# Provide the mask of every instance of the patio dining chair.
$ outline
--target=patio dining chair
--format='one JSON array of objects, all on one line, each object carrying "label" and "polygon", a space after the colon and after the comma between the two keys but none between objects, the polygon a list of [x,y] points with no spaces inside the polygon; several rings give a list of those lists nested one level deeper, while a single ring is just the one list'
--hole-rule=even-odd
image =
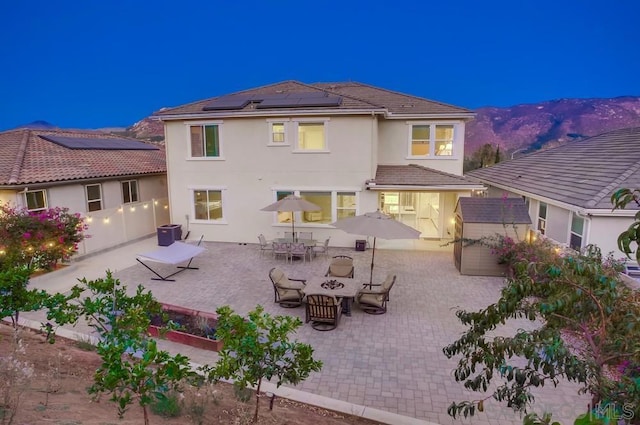
[{"label": "patio dining chair", "polygon": [[327,238],[324,243],[324,244],[311,247],[311,253],[314,257],[318,255],[319,254],[324,254],[326,258],[327,257],[328,257],[329,244],[330,238]]},{"label": "patio dining chair", "polygon": [[[395,283],[397,275],[389,274],[383,283],[379,285],[381,287],[374,289],[361,289],[356,296],[356,300],[359,304],[361,309],[366,313],[371,314],[384,314],[387,310],[387,304],[390,298],[389,295],[391,289]],[[367,282],[364,287],[370,286]]]},{"label": "patio dining chair", "polygon": [[326,331],[334,329],[338,326],[342,313],[342,301],[334,296],[322,294],[308,294],[306,304],[306,323],[310,322],[313,329],[321,331]]},{"label": "patio dining chair", "polygon": [[304,297],[303,288],[307,280],[288,278],[281,269],[273,267],[269,273],[269,277],[273,285],[274,291],[274,302],[279,303],[281,307],[290,308],[300,306]]},{"label": "patio dining chair", "polygon": [[297,232],[284,231],[284,238],[288,240],[294,241],[296,238],[296,236]]},{"label": "patio dining chair", "polygon": [[341,277],[352,278],[354,277],[354,271],[353,258],[349,256],[339,255],[333,257],[326,273],[325,276]]},{"label": "patio dining chair", "polygon": [[298,234],[299,238],[299,239],[308,240],[312,240],[313,238],[313,232],[300,231]]},{"label": "patio dining chair", "polygon": [[285,260],[288,261],[289,257],[289,243],[272,242],[272,250],[274,258],[276,258],[279,256],[284,256]]},{"label": "patio dining chair", "polygon": [[272,242],[266,240],[265,236],[261,233],[258,237],[260,246],[260,250],[261,254],[264,254],[264,252],[269,252],[273,250]]},{"label": "patio dining chair", "polygon": [[308,254],[307,248],[303,242],[294,242],[289,244],[289,258],[292,263],[294,258],[302,258],[304,263]]}]

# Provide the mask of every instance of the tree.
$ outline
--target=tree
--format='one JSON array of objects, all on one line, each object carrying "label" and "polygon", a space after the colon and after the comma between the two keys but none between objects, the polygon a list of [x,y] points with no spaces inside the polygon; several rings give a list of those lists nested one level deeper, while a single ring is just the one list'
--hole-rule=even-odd
[{"label": "tree", "polygon": [[263,307],[258,305],[253,311],[249,312],[247,319],[235,314],[229,306],[224,306],[217,309],[218,319],[217,336],[225,342],[217,364],[206,371],[210,380],[233,378],[237,389],[243,389],[249,386],[256,386],[256,405],[252,422],[257,422],[258,418],[260,391],[263,379],[277,378],[276,385],[279,386],[286,383],[297,384],[307,378],[312,371],[319,371],[323,363],[312,358],[313,348],[309,345],[289,340],[289,335],[302,325],[301,319],[288,316],[271,316],[264,312]]},{"label": "tree", "polygon": [[[634,222],[623,232],[619,235],[617,240],[619,249],[628,256],[634,252],[633,245],[636,247],[635,252],[636,261],[640,262],[640,251],[638,248],[640,245],[640,210],[634,215]],[[613,205],[613,209],[624,209],[630,204],[640,207],[640,189],[632,189],[623,188],[614,192],[611,197],[611,201]]]},{"label": "tree", "polygon": [[[534,401],[530,389],[550,383],[556,385],[561,377],[582,384],[582,390],[591,394],[593,406],[612,403],[634,409],[637,418],[640,413],[640,309],[639,296],[619,281],[620,264],[608,257],[603,259],[598,249],[592,246],[583,253],[560,256],[547,241],[525,242],[512,242],[499,238],[494,250],[508,263],[510,274],[497,302],[477,312],[459,311],[455,314],[468,329],[459,339],[442,350],[448,358],[460,357],[454,376],[457,381],[464,382],[465,388],[475,391],[486,391],[494,378],[503,382],[489,396],[473,401],[452,402],[447,412],[454,417],[471,415],[484,410],[485,400],[492,398],[524,413]],[[492,336],[499,326],[513,319],[526,319],[540,323],[539,327],[531,331],[520,329],[513,334]],[[609,372],[621,366],[619,379],[611,379]]]},{"label": "tree", "polygon": [[0,319],[10,316],[15,330],[17,328],[20,312],[33,311],[40,310],[45,304],[49,297],[49,295],[46,291],[34,289],[30,290],[27,288],[32,270],[28,265],[20,265],[12,267],[6,265],[0,271]]},{"label": "tree", "polygon": [[[165,351],[158,350],[155,340],[147,337],[147,330],[151,321],[151,316],[162,314],[161,305],[139,285],[134,296],[127,295],[127,289],[107,271],[106,278],[92,281],[80,280],[81,285],[74,286],[69,297],[63,302],[59,299],[50,305],[48,317],[60,325],[75,323],[81,318],[86,319],[99,335],[97,350],[102,359],[102,364],[95,374],[94,384],[87,390],[98,398],[103,392],[111,395],[110,400],[117,404],[119,418],[123,417],[130,404],[137,400],[143,411],[145,425],[149,423],[147,406],[155,400],[164,398],[166,393],[172,390],[179,390],[179,383],[184,380],[198,380],[197,376],[190,366],[188,357],[178,354],[174,356]],[[86,291],[90,294],[77,302],[72,302]]]},{"label": "tree", "polygon": [[501,155],[499,146],[494,147],[492,144],[486,143],[472,153],[470,157],[465,157],[463,166],[464,172],[493,165],[501,161]]}]

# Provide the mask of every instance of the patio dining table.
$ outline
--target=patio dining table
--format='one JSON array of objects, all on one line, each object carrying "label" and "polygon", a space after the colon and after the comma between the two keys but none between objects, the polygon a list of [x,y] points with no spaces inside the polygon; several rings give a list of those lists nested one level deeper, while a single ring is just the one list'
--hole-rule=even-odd
[{"label": "patio dining table", "polygon": [[351,306],[361,286],[361,283],[351,278],[334,277],[318,276],[314,276],[306,280],[306,284],[302,290],[306,294],[318,294],[331,295],[342,299],[342,307],[343,313],[347,316],[351,316]]},{"label": "patio dining table", "polygon": [[312,247],[316,245],[318,241],[314,239],[300,239],[300,238],[295,241],[293,239],[289,238],[277,238],[273,241],[280,243],[295,243],[293,242],[304,243],[304,244],[306,248]]}]

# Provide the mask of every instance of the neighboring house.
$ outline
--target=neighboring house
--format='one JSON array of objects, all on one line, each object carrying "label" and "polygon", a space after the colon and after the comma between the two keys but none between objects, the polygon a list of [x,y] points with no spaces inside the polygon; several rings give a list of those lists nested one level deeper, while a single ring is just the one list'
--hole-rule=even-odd
[{"label": "neighboring house", "polygon": [[[269,239],[281,235],[290,228],[291,212],[267,213],[259,209],[289,194],[299,195],[321,207],[320,211],[295,213],[296,230],[313,231],[314,238],[321,240],[330,236],[333,246],[353,246],[357,237],[333,228],[330,224],[337,219],[380,209],[422,232],[423,241],[395,242],[394,246],[425,248],[424,240],[452,239],[455,204],[459,196],[471,196],[473,190],[482,190],[483,186],[462,177],[465,123],[475,115],[466,109],[355,82],[306,84],[294,81],[286,81],[160,111],[156,114],[165,124],[169,194],[172,222],[181,224],[207,240],[234,242],[257,242],[257,234],[264,233]],[[379,246],[391,246],[382,240]]]},{"label": "neighboring house", "polygon": [[611,194],[621,187],[640,188],[640,127],[616,130],[552,149],[532,154],[466,173],[488,185],[488,196],[523,196],[528,204],[534,228],[547,237],[576,249],[582,248],[589,244],[597,244],[604,254],[613,251],[616,257],[624,256],[617,248],[617,236],[630,225],[637,210],[630,209],[612,211]]},{"label": "neighboring house", "polygon": [[78,213],[85,217],[89,227],[86,233],[89,237],[78,247],[80,255],[111,247],[156,232],[156,226],[168,223],[168,208],[165,155],[164,147],[99,132],[80,130],[44,130],[24,128],[0,132],[0,202],[7,203],[34,211],[56,207],[67,207],[73,213]]}]

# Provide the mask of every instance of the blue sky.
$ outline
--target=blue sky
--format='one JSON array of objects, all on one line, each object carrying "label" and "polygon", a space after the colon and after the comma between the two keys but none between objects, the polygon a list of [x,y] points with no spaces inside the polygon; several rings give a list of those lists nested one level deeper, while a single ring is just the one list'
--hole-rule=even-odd
[{"label": "blue sky", "polygon": [[0,17],[0,131],[40,119],[65,128],[93,128],[130,125],[162,108],[289,79],[307,82],[354,80],[468,108],[512,105],[562,98],[610,97],[640,94],[640,3],[635,0],[597,1],[536,0],[506,1],[349,1],[278,1],[232,0],[182,1],[90,0],[44,1],[7,1]]}]

